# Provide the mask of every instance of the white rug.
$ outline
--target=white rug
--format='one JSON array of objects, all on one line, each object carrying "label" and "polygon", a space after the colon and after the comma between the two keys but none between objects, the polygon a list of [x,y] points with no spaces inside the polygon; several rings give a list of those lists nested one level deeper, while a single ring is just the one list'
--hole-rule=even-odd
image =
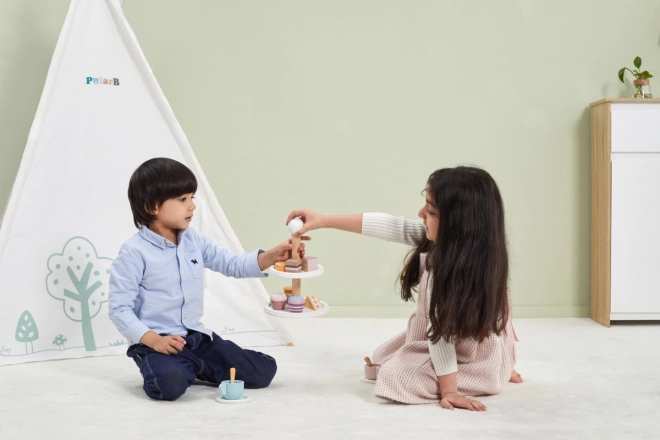
[{"label": "white rug", "polygon": [[371,354],[375,346],[406,327],[405,319],[331,319],[288,320],[296,346],[263,349],[278,360],[279,371],[270,388],[245,391],[252,401],[242,404],[229,405],[216,403],[217,387],[195,385],[177,402],[159,402],[148,399],[141,388],[141,377],[133,362],[128,357],[118,356],[25,364],[0,368],[0,440],[64,439],[182,439],[264,439],[269,440],[370,438],[391,439],[660,439],[660,325],[618,325],[608,329],[588,319],[520,319],[513,321],[519,338],[517,368],[526,382],[508,385],[500,395],[480,398],[489,410],[484,413],[445,410],[436,405],[409,406],[384,402],[372,396],[373,385],[361,382],[363,357]]}]

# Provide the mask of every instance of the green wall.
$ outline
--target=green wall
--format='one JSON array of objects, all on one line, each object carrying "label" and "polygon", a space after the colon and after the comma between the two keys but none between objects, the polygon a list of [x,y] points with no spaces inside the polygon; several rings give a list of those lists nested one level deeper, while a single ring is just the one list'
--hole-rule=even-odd
[{"label": "green wall", "polygon": [[[469,163],[485,168],[496,178],[505,199],[511,256],[514,314],[519,317],[589,316],[590,202],[589,103],[607,97],[625,97],[631,88],[618,82],[616,72],[638,55],[644,59],[643,67],[660,76],[660,1],[565,0],[307,1],[126,0],[124,11],[223,208],[245,248],[268,247],[288,237],[283,221],[292,208],[309,207],[327,213],[387,212],[414,218],[422,202],[421,191],[428,175],[437,168]],[[68,0],[0,0],[0,206],[6,203],[44,83],[49,64],[68,6]],[[412,307],[400,301],[394,285],[406,249],[402,246],[335,231],[317,231],[307,253],[319,256],[327,274],[302,283],[304,293],[315,293],[332,305],[332,316],[406,316]],[[264,282],[271,292],[285,284],[271,278]],[[651,82],[660,96],[660,80]]]}]

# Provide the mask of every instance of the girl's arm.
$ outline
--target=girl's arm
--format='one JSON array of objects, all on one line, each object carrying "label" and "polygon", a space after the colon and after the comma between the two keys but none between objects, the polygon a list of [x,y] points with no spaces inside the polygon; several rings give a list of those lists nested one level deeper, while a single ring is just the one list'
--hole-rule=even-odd
[{"label": "girl's arm", "polygon": [[457,374],[458,366],[455,345],[443,339],[433,343],[429,340],[429,350],[431,357],[433,367],[438,379],[441,397],[440,405],[447,409],[452,409],[456,407],[468,409],[474,411],[483,411],[487,408],[480,402],[458,394],[457,383]]},{"label": "girl's arm", "polygon": [[425,227],[422,221],[405,219],[403,216],[399,217],[381,213],[365,213],[363,216],[362,229],[362,234],[368,236],[388,241],[414,246],[419,243],[426,233]]},{"label": "girl's arm", "polygon": [[461,408],[468,409],[472,411],[485,411],[486,409],[485,405],[478,401],[458,394],[457,385],[457,373],[456,372],[442,376],[437,376],[441,394],[441,399],[440,403],[443,408],[452,410],[456,407]]},{"label": "girl's arm", "polygon": [[296,234],[300,236],[311,230],[326,228],[336,229],[360,234],[362,231],[362,214],[338,215],[326,215],[320,214],[310,209],[299,209],[291,212],[286,221],[287,225],[293,218],[298,217],[303,221],[304,225]]},{"label": "girl's arm", "polygon": [[397,217],[387,214],[373,213],[342,215],[323,215],[309,209],[291,211],[287,219],[287,225],[294,217],[300,217],[304,224],[297,234],[301,235],[311,230],[325,228],[330,228],[357,233],[376,238],[411,245],[418,243],[425,234],[425,228],[422,221],[408,220],[403,217]]}]

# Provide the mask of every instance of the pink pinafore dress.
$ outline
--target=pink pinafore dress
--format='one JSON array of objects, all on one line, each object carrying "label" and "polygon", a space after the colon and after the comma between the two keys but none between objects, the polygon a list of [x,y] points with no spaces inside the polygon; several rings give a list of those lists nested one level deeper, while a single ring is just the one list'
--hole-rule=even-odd
[{"label": "pink pinafore dress", "polygon": [[[374,393],[377,397],[408,404],[418,404],[440,402],[440,390],[428,347],[427,329],[429,325],[429,295],[428,288],[429,274],[424,270],[420,283],[416,310],[409,319],[407,330],[384,343],[375,350],[372,358],[374,363],[381,364],[376,383]],[[515,350],[514,341],[517,341],[509,313],[506,331],[499,335],[492,334],[479,343],[471,339],[454,341],[458,363],[457,380],[459,394],[470,396],[490,395],[499,393],[508,381],[515,364]],[[426,255],[422,254],[420,263],[423,268]]]}]

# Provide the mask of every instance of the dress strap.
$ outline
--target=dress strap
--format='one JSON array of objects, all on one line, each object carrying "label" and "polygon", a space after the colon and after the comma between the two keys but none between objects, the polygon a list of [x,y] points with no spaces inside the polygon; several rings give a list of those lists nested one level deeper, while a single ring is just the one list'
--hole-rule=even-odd
[{"label": "dress strap", "polygon": [[507,291],[508,300],[509,314],[509,321],[511,321],[511,328],[513,332],[514,340],[514,341],[519,342],[519,340],[516,334],[515,329],[513,326],[512,321],[512,315],[511,296],[511,292],[508,288]]}]

